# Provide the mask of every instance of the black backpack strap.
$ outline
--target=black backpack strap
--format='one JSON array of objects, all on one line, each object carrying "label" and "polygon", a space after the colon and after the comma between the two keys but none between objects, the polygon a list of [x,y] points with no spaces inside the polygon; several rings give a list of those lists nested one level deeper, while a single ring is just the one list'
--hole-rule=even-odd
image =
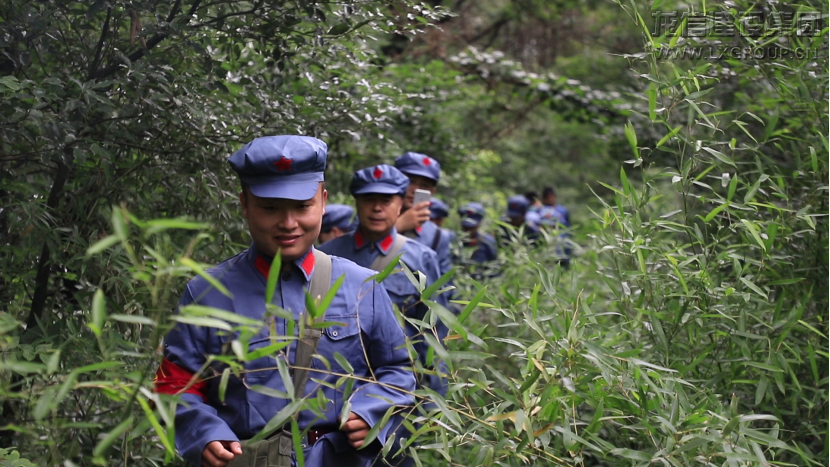
[{"label": "black backpack strap", "polygon": [[434,236],[431,247],[432,250],[437,252],[437,249],[440,242],[442,231],[440,227],[438,227]]}]

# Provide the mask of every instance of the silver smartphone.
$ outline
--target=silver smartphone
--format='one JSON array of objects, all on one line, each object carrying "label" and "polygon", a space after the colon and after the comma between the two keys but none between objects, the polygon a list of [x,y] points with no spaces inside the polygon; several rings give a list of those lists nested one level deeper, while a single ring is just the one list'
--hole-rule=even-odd
[{"label": "silver smartphone", "polygon": [[415,206],[426,201],[430,201],[431,197],[431,193],[427,190],[419,189],[415,189],[414,195],[413,206]]}]

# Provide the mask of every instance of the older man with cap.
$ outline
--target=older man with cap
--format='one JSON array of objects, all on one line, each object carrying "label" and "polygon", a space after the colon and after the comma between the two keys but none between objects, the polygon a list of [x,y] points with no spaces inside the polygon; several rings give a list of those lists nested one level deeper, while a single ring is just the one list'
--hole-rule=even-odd
[{"label": "older man with cap", "polygon": [[429,202],[423,202],[417,206],[413,206],[415,189],[424,189],[434,196],[441,173],[441,167],[438,161],[426,155],[413,152],[407,152],[401,156],[395,159],[395,167],[408,177],[410,183],[403,201],[403,211],[396,224],[397,230],[406,236],[430,248],[437,253],[440,273],[443,275],[451,269],[450,247],[451,237],[430,220]]},{"label": "older man with cap", "polygon": [[[425,275],[427,287],[440,277],[435,251],[398,233],[395,226],[400,214],[410,180],[395,167],[383,164],[359,170],[354,175],[350,185],[350,192],[355,198],[359,222],[357,230],[353,234],[345,235],[320,246],[321,251],[351,260],[360,265],[378,271],[382,270],[401,254],[400,260],[411,270]],[[429,309],[422,301],[418,290],[403,273],[397,272],[386,278],[383,282],[392,300],[404,315],[421,321]],[[405,330],[419,356],[420,364],[428,370],[432,368],[428,355],[429,345],[422,335],[423,331],[406,321]],[[432,371],[420,377],[420,384],[429,387],[443,395],[446,391],[446,382]],[[446,336],[448,329],[439,319],[432,334],[441,342]],[[434,300],[445,308],[448,304],[442,294]]]},{"label": "older man with cap", "polygon": [[[344,259],[330,256],[311,247],[318,236],[327,196],[323,181],[327,148],[321,140],[302,136],[276,136],[253,139],[228,160],[243,182],[239,199],[252,239],[252,246],[208,271],[211,281],[199,276],[188,282],[180,301],[180,313],[188,314],[192,304],[238,315],[241,322],[261,324],[233,332],[181,319],[165,338],[164,356],[155,381],[158,393],[181,395],[175,418],[175,440],[177,449],[187,461],[196,466],[294,466],[297,462],[290,428],[274,427],[273,436],[262,441],[246,443],[295,400],[314,399],[325,401],[319,411],[301,410],[293,416],[303,435],[300,441],[306,466],[367,466],[379,448],[371,445],[359,452],[371,427],[380,422],[389,408],[412,406],[415,383],[405,346],[405,340],[384,287],[369,280],[375,273]],[[313,317],[306,308],[307,291],[315,298],[323,297],[338,278],[343,280],[323,316]],[[339,374],[353,372],[356,377],[346,421],[339,419],[346,401],[338,385]],[[266,306],[266,285],[275,255],[281,259],[272,302]],[[377,438],[378,446],[385,442],[393,427],[384,425]],[[312,320],[337,323],[322,329],[310,326]],[[234,370],[221,378],[208,376],[221,374],[232,362]],[[292,370],[284,373],[276,369],[287,364]]]},{"label": "older man with cap", "polygon": [[342,204],[327,204],[325,210],[322,220],[322,224],[320,233],[317,240],[321,244],[339,237],[345,234],[353,232],[356,228],[357,222],[353,207]]}]

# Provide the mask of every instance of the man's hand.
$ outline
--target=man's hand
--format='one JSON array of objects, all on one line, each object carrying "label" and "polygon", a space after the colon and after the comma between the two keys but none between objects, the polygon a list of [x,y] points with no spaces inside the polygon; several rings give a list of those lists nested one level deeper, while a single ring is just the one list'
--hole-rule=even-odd
[{"label": "man's hand", "polygon": [[356,449],[362,446],[367,435],[370,429],[369,425],[361,418],[353,412],[350,412],[348,420],[341,429],[346,433],[348,440],[351,446]]},{"label": "man's hand", "polygon": [[429,202],[428,200],[413,206],[413,207],[402,214],[396,221],[396,227],[399,232],[404,232],[412,230],[421,225],[430,219]]},{"label": "man's hand", "polygon": [[202,467],[224,467],[237,455],[242,455],[242,450],[240,442],[236,441],[212,441],[206,445],[202,453]]}]

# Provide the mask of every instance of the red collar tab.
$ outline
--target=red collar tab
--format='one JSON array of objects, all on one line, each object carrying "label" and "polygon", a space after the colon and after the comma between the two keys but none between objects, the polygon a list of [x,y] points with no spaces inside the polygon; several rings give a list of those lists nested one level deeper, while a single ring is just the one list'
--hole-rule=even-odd
[{"label": "red collar tab", "polygon": [[299,264],[300,268],[304,273],[307,280],[310,280],[314,270],[316,262],[313,250],[309,250]]},{"label": "red collar tab", "polygon": [[[293,262],[303,271],[307,280],[310,280],[314,270],[315,264],[315,259],[311,249],[304,257],[299,258]],[[263,256],[257,255],[255,262],[255,267],[260,273],[267,280],[269,276],[271,265]]]},{"label": "red collar tab", "polygon": [[255,266],[257,270],[261,273],[264,278],[267,279],[269,275],[271,265],[263,256],[257,255],[255,262]]},{"label": "red collar tab", "polygon": [[366,245],[366,241],[362,234],[360,230],[357,230],[354,236],[355,246],[358,250]]},{"label": "red collar tab", "polygon": [[422,226],[419,226],[415,228],[415,232],[420,235],[422,231]]},{"label": "red collar tab", "polygon": [[388,235],[379,242],[378,241],[379,250],[385,255],[388,253],[391,247],[394,242],[394,238],[392,233]]}]

